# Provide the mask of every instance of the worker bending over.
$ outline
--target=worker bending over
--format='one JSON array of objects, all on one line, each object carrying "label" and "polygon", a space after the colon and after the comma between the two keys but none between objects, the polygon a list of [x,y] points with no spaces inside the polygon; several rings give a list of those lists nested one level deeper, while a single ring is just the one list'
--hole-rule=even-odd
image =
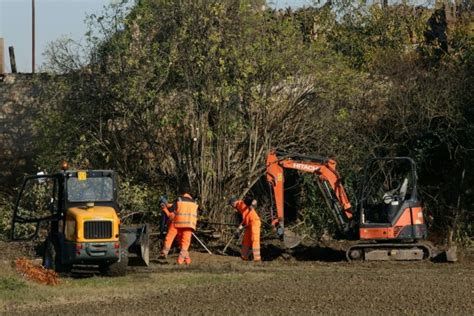
[{"label": "worker bending over", "polygon": [[241,214],[242,218],[242,221],[236,233],[239,236],[241,231],[245,226],[245,231],[241,249],[241,258],[246,261],[249,260],[249,255],[253,253],[253,261],[261,261],[260,248],[260,235],[261,221],[254,207],[256,204],[256,200],[252,200],[248,205],[242,200],[232,197],[229,201],[229,203],[237,212]]},{"label": "worker bending over", "polygon": [[186,187],[180,188],[180,195],[173,204],[163,203],[160,205],[162,210],[167,216],[169,220],[168,223],[168,229],[164,244],[159,257],[166,258],[176,236],[178,236],[180,252],[177,261],[178,264],[191,264],[191,259],[189,255],[189,248],[191,241],[193,231],[196,229],[198,204],[193,199],[189,193],[189,189]]}]

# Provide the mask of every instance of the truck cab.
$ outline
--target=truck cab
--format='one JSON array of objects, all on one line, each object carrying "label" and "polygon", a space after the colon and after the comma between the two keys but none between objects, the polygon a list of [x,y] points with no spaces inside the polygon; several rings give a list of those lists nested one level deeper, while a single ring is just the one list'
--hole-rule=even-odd
[{"label": "truck cab", "polygon": [[64,170],[51,175],[41,174],[26,177],[18,196],[14,212],[11,236],[13,240],[21,240],[37,238],[45,238],[43,257],[43,265],[48,268],[63,272],[71,270],[72,266],[87,265],[97,266],[104,274],[117,275],[124,275],[128,260],[128,251],[137,248],[137,242],[141,241],[140,254],[146,254],[146,266],[148,262],[148,238],[146,226],[135,229],[121,229],[117,199],[116,174],[111,170]]}]

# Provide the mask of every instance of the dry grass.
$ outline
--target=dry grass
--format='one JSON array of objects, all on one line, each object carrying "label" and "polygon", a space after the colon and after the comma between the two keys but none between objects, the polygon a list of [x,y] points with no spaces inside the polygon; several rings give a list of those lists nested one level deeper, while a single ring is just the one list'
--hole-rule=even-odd
[{"label": "dry grass", "polygon": [[254,280],[262,279],[264,274],[257,272],[246,272],[237,274],[229,272],[223,272],[206,267],[200,268],[199,266],[189,269],[173,266],[164,267],[162,272],[156,273],[152,270],[144,273],[136,272],[123,277],[114,278],[95,276],[90,276],[81,278],[63,277],[58,285],[53,287],[34,282],[16,272],[9,263],[2,263],[0,269],[0,310],[30,311],[39,308],[65,304],[69,302],[80,303],[96,303],[105,302],[115,299],[128,299],[146,296],[152,293],[164,293],[197,287],[203,284],[223,284],[237,282],[250,278]]},{"label": "dry grass", "polygon": [[469,314],[474,311],[473,293],[474,275],[473,262],[463,262],[458,264],[412,263],[369,263],[353,264],[342,262],[331,263],[314,261],[278,260],[255,265],[242,262],[234,257],[210,256],[203,254],[193,254],[193,265],[189,267],[179,267],[173,264],[161,265],[154,262],[149,269],[142,268],[131,270],[129,275],[117,278],[97,277],[78,278],[62,277],[61,284],[53,287],[39,284],[23,279],[7,262],[0,266],[0,314],[16,312],[22,314],[115,314],[119,315],[140,314],[250,314],[314,314],[329,313],[348,314],[352,313],[367,314],[377,311],[386,314],[440,314],[444,313]]}]

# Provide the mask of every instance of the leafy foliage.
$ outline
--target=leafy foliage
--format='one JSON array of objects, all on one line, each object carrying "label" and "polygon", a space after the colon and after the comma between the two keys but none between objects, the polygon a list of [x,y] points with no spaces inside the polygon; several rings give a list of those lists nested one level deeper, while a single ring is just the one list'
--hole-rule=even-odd
[{"label": "leafy foliage", "polygon": [[5,195],[0,193],[0,235],[1,239],[2,239],[9,235],[10,230],[10,226],[13,212],[12,202],[10,198],[9,197]]},{"label": "leafy foliage", "polygon": [[[410,155],[419,162],[423,197],[438,226],[472,230],[470,226],[457,225],[472,218],[470,197],[459,186],[461,170],[467,170],[464,185],[472,183],[473,114],[472,109],[472,34],[466,26],[471,16],[461,11],[457,21],[442,29],[436,38],[447,37],[449,49],[439,50],[439,42],[426,40],[427,32],[433,29],[432,10],[405,4],[389,6],[360,5],[350,1],[336,1],[318,8],[312,7],[295,10],[275,10],[264,7],[263,1],[212,1],[208,2],[145,0],[137,2],[127,11],[127,1],[112,6],[101,16],[91,16],[84,62],[64,43],[51,46],[49,69],[66,74],[45,89],[42,112],[36,123],[40,129],[38,166],[53,169],[61,159],[67,158],[76,167],[115,168],[123,179],[123,208],[128,215],[139,209],[154,219],[157,214],[156,196],[167,193],[172,196],[180,183],[187,182],[195,191],[205,211],[202,215],[216,221],[227,221],[233,212],[225,211],[225,202],[231,194],[261,193],[258,182],[263,174],[265,153],[271,148],[324,155],[335,157],[354,201],[358,177],[365,158],[383,155]],[[313,226],[321,227],[329,220],[320,213],[314,188],[305,177],[307,212]]]}]

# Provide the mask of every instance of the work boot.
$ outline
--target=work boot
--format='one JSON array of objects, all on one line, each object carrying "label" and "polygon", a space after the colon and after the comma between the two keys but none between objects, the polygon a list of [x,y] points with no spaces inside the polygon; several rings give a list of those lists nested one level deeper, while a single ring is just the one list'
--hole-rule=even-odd
[{"label": "work boot", "polygon": [[159,259],[166,260],[167,258],[167,254],[168,256],[169,249],[168,249],[164,247],[160,252],[160,254],[158,258]]},{"label": "work boot", "polygon": [[167,255],[164,253],[160,253],[158,259],[162,260],[166,260],[167,259]]},{"label": "work boot", "polygon": [[186,259],[185,257],[185,263],[186,265],[190,265],[191,263],[191,258],[187,257]]},{"label": "work boot", "polygon": [[179,265],[183,265],[185,262],[185,258],[180,254],[177,259],[177,264]]}]

